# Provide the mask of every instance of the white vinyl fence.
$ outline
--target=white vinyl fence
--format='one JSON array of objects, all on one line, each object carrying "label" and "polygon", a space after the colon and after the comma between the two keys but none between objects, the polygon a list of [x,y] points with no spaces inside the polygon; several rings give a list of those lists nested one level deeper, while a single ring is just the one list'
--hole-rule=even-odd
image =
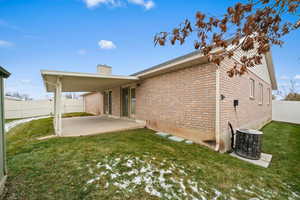
[{"label": "white vinyl fence", "polygon": [[272,119],[276,121],[280,121],[294,123],[300,124],[300,101],[279,101],[273,100],[272,103]]},{"label": "white vinyl fence", "polygon": [[[44,100],[22,101],[17,101],[9,100],[5,99],[5,119],[24,118],[40,116],[46,115],[50,115],[54,113],[54,105],[53,101],[49,100]],[[84,112],[84,106],[83,99],[63,99],[62,108],[62,113],[80,112]]]}]

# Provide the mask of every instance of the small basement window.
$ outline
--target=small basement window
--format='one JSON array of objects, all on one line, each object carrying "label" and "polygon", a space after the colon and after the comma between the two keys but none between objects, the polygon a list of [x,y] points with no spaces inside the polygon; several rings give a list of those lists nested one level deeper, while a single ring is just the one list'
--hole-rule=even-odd
[{"label": "small basement window", "polygon": [[255,96],[255,83],[254,79],[250,78],[250,98],[254,98]]}]

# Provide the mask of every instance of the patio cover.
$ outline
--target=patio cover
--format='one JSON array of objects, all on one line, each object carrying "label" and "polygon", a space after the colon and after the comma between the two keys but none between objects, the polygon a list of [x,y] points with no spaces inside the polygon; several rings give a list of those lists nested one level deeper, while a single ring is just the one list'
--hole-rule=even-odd
[{"label": "patio cover", "polygon": [[62,105],[61,103],[62,97],[62,92],[87,92],[102,91],[106,89],[130,83],[139,80],[139,78],[135,76],[124,76],[110,75],[106,75],[87,73],[67,72],[61,71],[57,71],[41,70],[41,73],[45,87],[47,92],[54,92],[54,125],[55,133],[60,136],[62,129],[62,113],[61,109]]},{"label": "patio cover", "polygon": [[56,88],[57,80],[59,79],[62,85],[62,92],[87,92],[102,91],[108,88],[110,88],[135,81],[139,79],[135,76],[128,76],[110,75],[106,75],[87,73],[69,72],[57,71],[41,70],[41,74],[43,78],[44,84],[46,88],[47,92],[55,92]]}]

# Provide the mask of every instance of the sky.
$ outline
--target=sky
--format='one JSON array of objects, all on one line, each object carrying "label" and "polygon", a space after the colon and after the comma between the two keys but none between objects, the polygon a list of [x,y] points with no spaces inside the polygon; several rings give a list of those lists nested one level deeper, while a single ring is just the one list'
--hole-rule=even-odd
[{"label": "sky", "polygon": [[[154,46],[153,39],[155,33],[162,31],[169,31],[187,18],[192,20],[196,12],[200,11],[217,16],[225,12],[227,7],[234,4],[234,0],[151,0],[15,0],[0,0],[0,65],[13,74],[6,82],[6,91],[25,93],[36,99],[45,98],[47,94],[44,87],[40,73],[41,69],[96,73],[96,64],[105,64],[113,67],[113,74],[120,75],[127,75],[193,51],[193,38],[189,39],[184,45],[166,46],[162,47]],[[285,44],[282,48],[277,46],[272,48],[273,59],[278,83],[280,87],[287,87],[290,80],[296,81],[296,87],[300,88],[300,30],[284,37]]]}]

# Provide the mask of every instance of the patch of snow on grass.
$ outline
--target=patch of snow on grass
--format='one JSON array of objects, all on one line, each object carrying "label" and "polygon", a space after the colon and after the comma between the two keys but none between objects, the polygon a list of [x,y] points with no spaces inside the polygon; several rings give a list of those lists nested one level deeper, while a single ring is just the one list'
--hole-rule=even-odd
[{"label": "patch of snow on grass", "polygon": [[213,198],[213,200],[217,200],[220,196],[221,198],[222,193],[216,189],[213,189],[215,193],[216,196]]},{"label": "patch of snow on grass", "polygon": [[150,194],[154,196],[156,196],[160,198],[162,197],[161,193],[154,189],[152,185],[148,185],[145,187],[145,191]]},{"label": "patch of snow on grass", "polygon": [[124,181],[119,182],[115,182],[112,184],[118,187],[121,189],[127,189],[130,183],[130,182],[126,180]]},{"label": "patch of snow on grass", "polygon": [[88,182],[87,180],[87,184],[90,184],[100,179],[100,177],[95,177],[97,178],[90,179]]},{"label": "patch of snow on grass", "polygon": [[[187,173],[183,167],[179,166],[173,161],[170,165],[170,161],[165,160],[159,161],[154,157],[150,157],[146,155],[142,158],[136,157],[131,157],[127,156],[114,158],[106,157],[95,165],[94,170],[90,169],[91,166],[89,164],[89,171],[93,173],[96,177],[88,181],[87,184],[96,184],[104,186],[106,189],[112,186],[116,187],[122,191],[123,190],[127,192],[134,192],[134,189],[138,187],[144,187],[144,191],[159,198],[170,199],[203,199],[203,191],[197,184],[196,180],[187,179],[188,183],[192,183],[192,187],[185,183]],[[189,194],[187,190],[192,190],[194,194]],[[173,176],[174,173],[181,177]],[[95,181],[100,180],[100,183]]]},{"label": "patch of snow on grass", "polygon": [[133,165],[133,161],[131,160],[127,160],[126,165],[127,167],[131,168]]},{"label": "patch of snow on grass", "polygon": [[[238,197],[242,193],[250,197],[254,197],[260,199],[275,199],[278,197],[278,193],[269,188],[265,188],[257,185],[253,185],[246,187],[242,184],[238,184],[229,189],[229,193],[222,192],[212,185],[210,185],[200,178],[195,175],[197,168],[194,169],[188,168],[172,160],[160,160],[152,156],[146,154],[140,157],[126,156],[106,156],[100,161],[95,161],[96,164],[92,165],[86,165],[91,176],[95,176],[87,181],[87,186],[91,184],[95,184],[96,188],[102,187],[106,190],[110,190],[110,187],[117,188],[116,192],[126,194],[140,192],[142,190],[153,196],[164,199],[182,199],[203,200],[212,199],[216,200],[223,199],[227,199],[236,200],[235,196]],[[286,186],[287,191],[288,200],[294,200],[299,198],[298,194],[294,192]]]}]

